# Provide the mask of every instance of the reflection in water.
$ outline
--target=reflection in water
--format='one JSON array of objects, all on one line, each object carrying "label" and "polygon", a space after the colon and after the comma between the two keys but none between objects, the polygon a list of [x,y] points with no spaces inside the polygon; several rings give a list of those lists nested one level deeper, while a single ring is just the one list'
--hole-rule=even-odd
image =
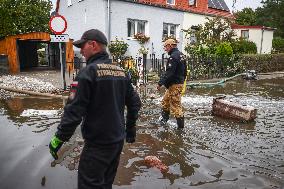
[{"label": "reflection in water", "polygon": [[17,97],[19,98],[14,98],[0,101],[0,106],[5,108],[4,114],[7,115],[7,118],[13,121],[16,126],[21,127],[25,125],[31,126],[33,128],[33,132],[43,132],[51,126],[55,124],[59,121],[59,117],[62,113],[63,105],[63,100],[59,99],[39,98],[23,97]]},{"label": "reflection in water", "polygon": [[[176,130],[175,118],[171,117],[166,126],[162,127],[156,123],[160,113],[159,105],[162,94],[157,93],[152,86],[148,86],[143,92],[143,105],[138,124],[136,144],[125,144],[115,183],[114,188],[188,188],[195,186],[201,188],[280,188],[284,186],[283,178],[284,172],[284,150],[283,146],[284,132],[284,78],[279,79],[252,81],[235,81],[211,88],[189,89],[186,95],[182,100],[185,110],[185,130]],[[6,117],[18,128],[30,128],[32,132],[37,135],[47,133],[51,127],[58,124],[62,112],[63,104],[62,100],[25,98],[15,98],[0,102],[1,110],[1,115]],[[214,97],[225,95],[227,99],[245,105],[249,105],[258,109],[257,117],[254,122],[246,123],[211,116],[211,106]],[[59,160],[50,162],[53,169],[64,167],[63,175],[70,172],[75,176],[78,165],[80,154],[84,144],[78,129],[69,142],[64,145],[59,154]],[[149,155],[156,156],[169,167],[168,173],[161,173],[158,169],[145,165],[144,158]],[[6,159],[7,154],[1,152],[0,159]],[[46,176],[46,188],[48,184],[52,178]],[[1,184],[1,174],[11,174],[4,169],[0,175]],[[26,137],[35,137],[31,134],[26,134]],[[68,182],[77,183],[74,179]],[[21,138],[23,144],[25,139]],[[47,151],[46,147],[41,148]],[[56,182],[56,186],[61,184]],[[61,188],[71,188],[62,186]]]}]

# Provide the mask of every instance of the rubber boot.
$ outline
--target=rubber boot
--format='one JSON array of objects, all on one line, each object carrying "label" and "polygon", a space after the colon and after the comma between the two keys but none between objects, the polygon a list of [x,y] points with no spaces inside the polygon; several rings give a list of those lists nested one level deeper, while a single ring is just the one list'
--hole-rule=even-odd
[{"label": "rubber boot", "polygon": [[161,116],[160,121],[159,119],[161,125],[165,125],[169,119],[170,112],[168,111],[166,111],[162,109],[161,114]]},{"label": "rubber boot", "polygon": [[184,127],[184,117],[178,117],[180,118],[176,118],[178,129],[183,129]]}]

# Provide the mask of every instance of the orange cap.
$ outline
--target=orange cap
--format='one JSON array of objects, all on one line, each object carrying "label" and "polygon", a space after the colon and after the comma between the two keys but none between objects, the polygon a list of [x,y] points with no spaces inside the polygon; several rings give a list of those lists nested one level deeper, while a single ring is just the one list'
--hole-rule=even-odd
[{"label": "orange cap", "polygon": [[164,46],[169,45],[176,45],[177,43],[178,42],[174,39],[168,39],[164,42]]}]

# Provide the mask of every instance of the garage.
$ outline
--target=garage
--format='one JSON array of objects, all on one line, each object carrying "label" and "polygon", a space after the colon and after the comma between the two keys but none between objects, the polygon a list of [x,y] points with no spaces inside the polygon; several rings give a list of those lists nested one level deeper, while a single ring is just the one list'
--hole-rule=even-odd
[{"label": "garage", "polygon": [[[7,64],[6,62],[8,72],[12,74],[16,74],[20,72],[27,71],[37,70],[42,69],[60,69],[61,65],[60,62],[60,58],[59,43],[50,43],[50,34],[45,32],[34,32],[30,33],[22,34],[10,36],[0,39],[0,56],[6,56]],[[62,44],[63,52],[63,62],[73,62],[74,56],[73,48],[72,44],[72,40],[68,40],[70,41]]]}]

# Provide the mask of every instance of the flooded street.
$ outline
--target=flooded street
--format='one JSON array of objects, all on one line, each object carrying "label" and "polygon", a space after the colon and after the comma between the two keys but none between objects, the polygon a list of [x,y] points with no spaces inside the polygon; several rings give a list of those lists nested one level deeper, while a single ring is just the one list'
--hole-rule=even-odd
[{"label": "flooded street", "polygon": [[[222,86],[217,86],[210,88],[189,89],[183,98],[182,103],[185,109],[185,130],[176,130],[175,120],[172,116],[167,125],[162,127],[157,124],[160,111],[159,106],[162,94],[155,93],[158,98],[152,98],[142,95],[143,105],[138,122],[136,144],[125,144],[120,164],[113,188],[118,189],[183,189],[187,188],[256,189],[284,188],[284,78],[278,78],[253,81],[238,80],[229,82]],[[44,188],[52,189],[57,188],[64,189],[77,188],[77,169],[79,157],[83,144],[79,129],[68,143],[63,146],[59,160],[54,162],[49,152],[48,145],[52,136],[55,132],[63,110],[63,101],[56,99],[20,97],[0,101],[0,189],[11,189],[26,188],[33,189]],[[216,117],[211,115],[213,97],[226,95],[226,99],[245,105],[249,105],[258,108],[256,122],[246,123]],[[170,170],[166,173],[161,173],[158,169],[147,166],[144,162],[144,158],[149,155],[157,156]]]}]

